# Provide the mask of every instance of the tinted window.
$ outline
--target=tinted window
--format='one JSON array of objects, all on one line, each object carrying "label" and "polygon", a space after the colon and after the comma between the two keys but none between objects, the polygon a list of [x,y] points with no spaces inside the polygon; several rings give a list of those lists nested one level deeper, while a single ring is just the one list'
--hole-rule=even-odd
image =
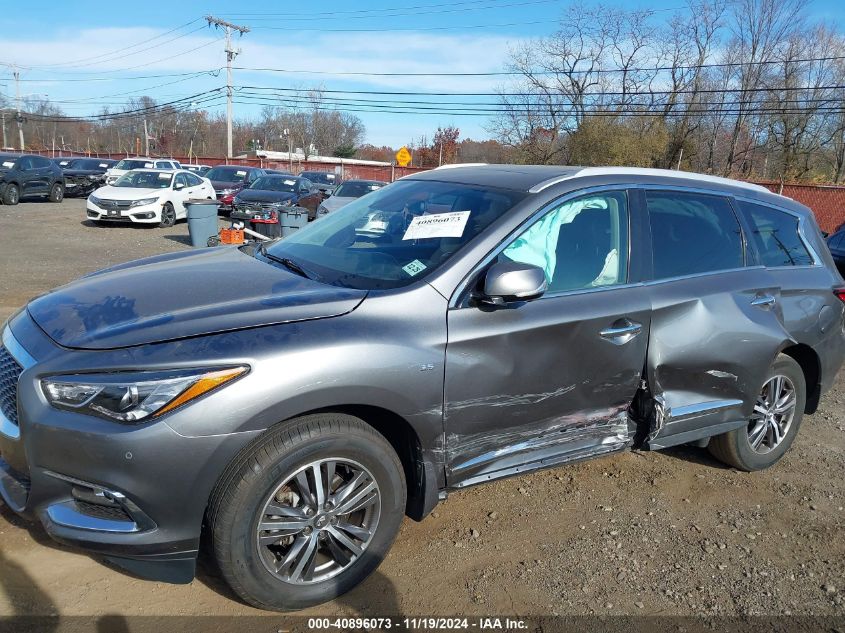
[{"label": "tinted window", "polygon": [[49,168],[52,164],[50,160],[46,158],[38,156],[35,156],[30,159],[33,161],[33,165],[37,168]]},{"label": "tinted window", "polygon": [[535,265],[544,269],[551,292],[591,288],[624,283],[626,279],[628,234],[627,223],[627,200],[624,192],[604,192],[567,201],[555,208],[533,224],[511,243],[499,256],[499,261],[511,260]]},{"label": "tinted window", "polygon": [[798,218],[789,214],[761,205],[745,202],[739,202],[739,206],[747,221],[751,231],[751,240],[756,247],[763,265],[770,267],[808,265],[812,265],[813,261],[801,239],[798,232]]},{"label": "tinted window", "polygon": [[653,251],[654,277],[658,279],[743,267],[743,250],[740,226],[728,200],[722,197],[680,192],[648,191],[646,195],[652,235]]},{"label": "tinted window", "polygon": [[837,249],[842,248],[843,237],[845,237],[845,232],[840,231],[832,235],[828,240],[828,244],[831,249]]},{"label": "tinted window", "polygon": [[184,174],[189,186],[194,186],[202,184],[202,180],[194,174]]},{"label": "tinted window", "polygon": [[33,165],[31,157],[21,157],[18,162],[17,168],[20,170],[25,170],[32,169]]},{"label": "tinted window", "polygon": [[176,175],[175,180],[175,185],[182,185],[183,187],[187,187],[188,185],[187,175],[182,173],[180,173]]},{"label": "tinted window", "polygon": [[247,174],[247,168],[236,166],[219,166],[213,168],[207,172],[206,177],[213,181],[232,182],[236,182],[243,181]]}]

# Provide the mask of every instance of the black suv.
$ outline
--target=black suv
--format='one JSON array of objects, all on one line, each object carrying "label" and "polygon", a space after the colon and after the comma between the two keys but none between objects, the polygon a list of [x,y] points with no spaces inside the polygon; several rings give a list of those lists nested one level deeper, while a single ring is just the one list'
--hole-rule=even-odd
[{"label": "black suv", "polygon": [[0,154],[0,199],[4,205],[16,205],[22,196],[37,195],[46,196],[52,202],[61,202],[64,197],[64,177],[61,168],[49,159],[41,156],[24,154]]}]

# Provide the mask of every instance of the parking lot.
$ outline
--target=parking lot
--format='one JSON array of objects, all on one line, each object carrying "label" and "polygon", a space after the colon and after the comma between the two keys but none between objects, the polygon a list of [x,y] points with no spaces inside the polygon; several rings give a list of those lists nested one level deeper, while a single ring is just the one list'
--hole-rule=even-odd
[{"label": "parking lot", "polygon": [[[501,481],[454,494],[421,524],[407,519],[386,561],[367,582],[339,600],[307,611],[312,614],[365,615],[607,614],[716,615],[792,614],[837,615],[845,614],[845,478],[845,382],[841,373],[833,392],[825,398],[818,413],[805,418],[800,435],[782,462],[768,471],[750,474],[734,471],[713,460],[705,449],[681,448],[659,453],[628,453]],[[121,615],[261,614],[237,601],[205,558],[194,583],[179,586],[138,580],[86,554],[52,543],[41,529],[0,506],[0,615]],[[84,200],[69,199],[59,204],[26,201],[15,207],[0,207],[0,320],[33,297],[97,269],[131,259],[190,247],[184,221],[169,229],[116,225],[97,227],[85,220]],[[150,473],[165,485],[167,473]]]}]

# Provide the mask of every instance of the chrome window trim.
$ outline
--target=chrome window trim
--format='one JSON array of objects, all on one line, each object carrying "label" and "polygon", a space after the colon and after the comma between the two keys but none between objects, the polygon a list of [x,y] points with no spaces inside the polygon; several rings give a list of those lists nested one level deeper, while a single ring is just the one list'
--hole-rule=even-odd
[{"label": "chrome window trim", "polygon": [[670,277],[649,280],[642,283],[645,286],[652,286],[664,283],[697,278],[709,276],[755,270],[762,270],[766,268],[760,264],[753,266],[746,266],[728,269],[723,269]]},{"label": "chrome window trim", "polygon": [[[448,309],[459,309],[471,307],[467,305],[463,306],[458,306],[458,298],[462,297],[471,281],[475,276],[506,248],[515,237],[522,231],[557,206],[571,200],[596,193],[607,192],[623,192],[626,196],[627,230],[626,276],[630,277],[630,261],[632,245],[631,240],[631,205],[627,190],[632,187],[625,185],[606,185],[602,184],[567,192],[548,202],[518,225],[475,265],[454,290],[449,301]],[[562,296],[630,287],[641,286],[642,282],[631,283],[627,283],[604,286],[546,293],[537,300]]]}]

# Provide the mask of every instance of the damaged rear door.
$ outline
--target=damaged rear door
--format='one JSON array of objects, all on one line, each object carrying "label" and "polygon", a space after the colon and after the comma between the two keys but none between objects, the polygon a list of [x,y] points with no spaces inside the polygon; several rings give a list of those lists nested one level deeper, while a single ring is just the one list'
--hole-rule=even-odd
[{"label": "damaged rear door", "polygon": [[782,324],[779,289],[771,274],[762,266],[747,266],[746,242],[739,218],[729,196],[668,189],[636,191],[637,203],[647,206],[652,243],[653,281],[646,284],[652,307],[652,322],[648,353],[647,379],[656,410],[649,436],[649,445],[656,449],[722,433],[747,423],[771,363],[789,337]]},{"label": "damaged rear door", "polygon": [[625,448],[632,436],[626,412],[637,390],[644,366],[650,317],[649,298],[641,285],[629,283],[629,264],[641,256],[639,246],[630,242],[627,192],[613,189],[568,198],[554,203],[515,238],[504,244],[479,268],[479,278],[491,263],[512,260],[543,267],[550,287],[540,299],[493,308],[463,298],[449,311],[444,398],[448,485],[459,486]]}]

